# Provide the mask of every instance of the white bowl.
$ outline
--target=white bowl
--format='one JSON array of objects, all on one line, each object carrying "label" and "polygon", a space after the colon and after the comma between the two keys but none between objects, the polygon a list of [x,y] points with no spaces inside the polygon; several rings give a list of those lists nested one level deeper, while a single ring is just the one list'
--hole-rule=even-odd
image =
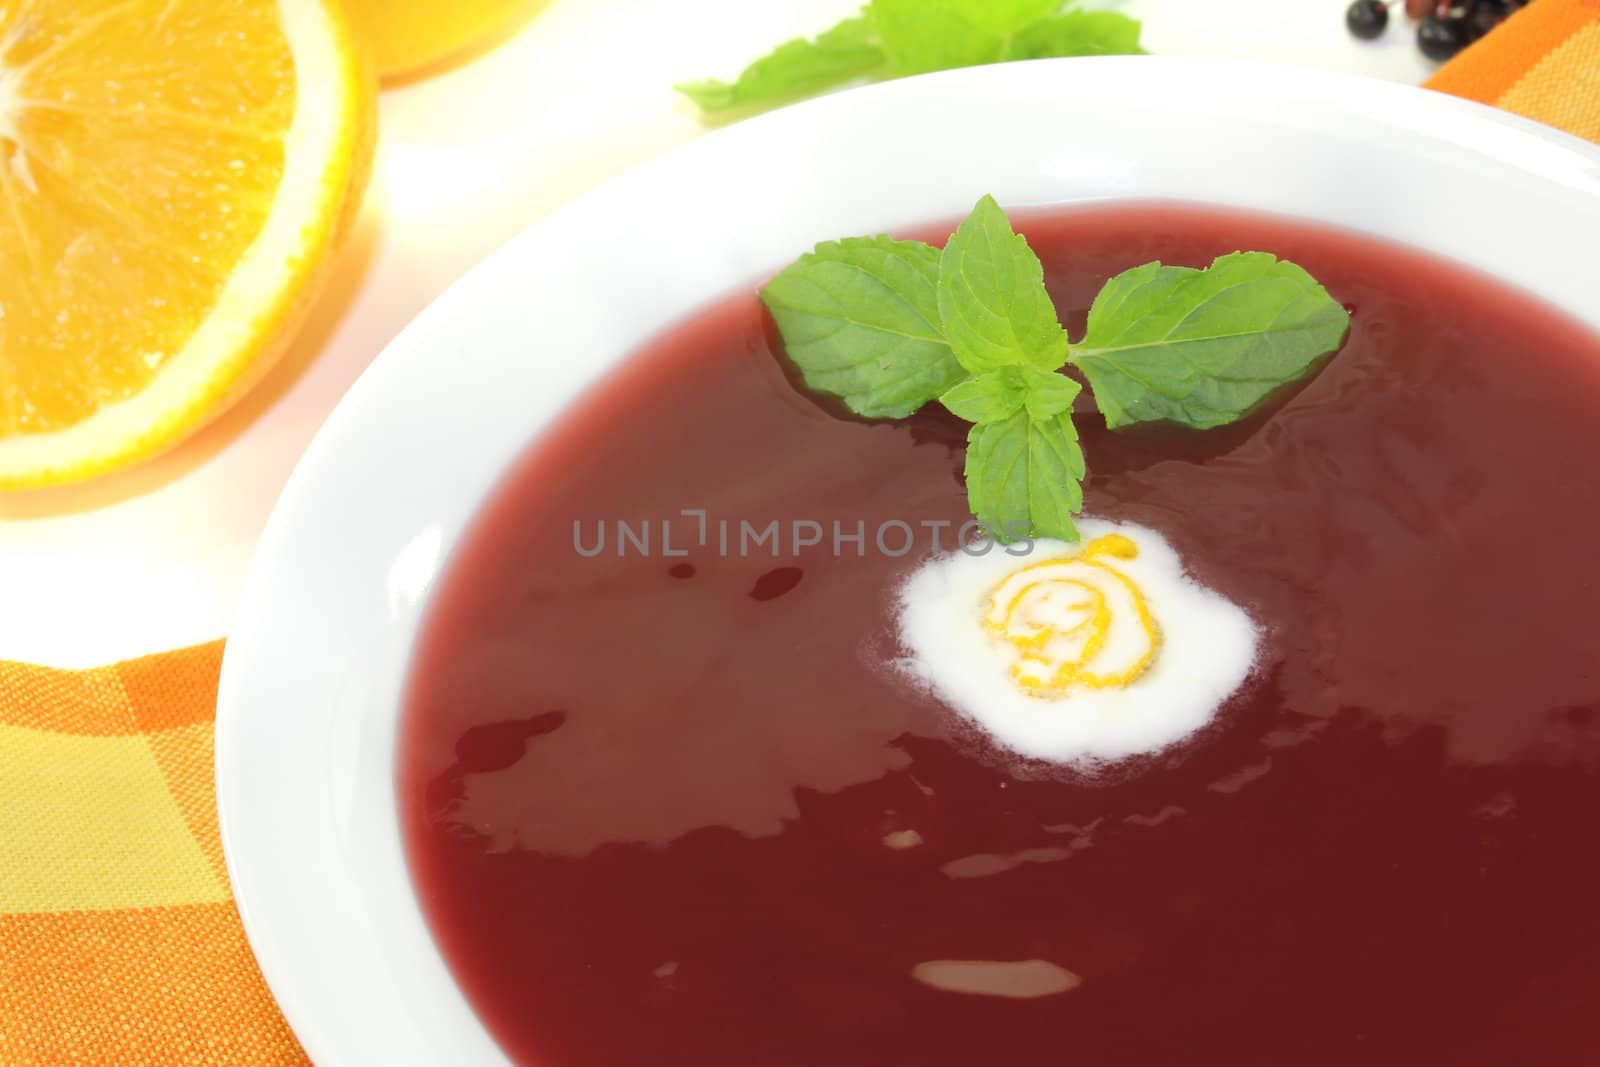
[{"label": "white bowl", "polygon": [[611,182],[535,226],[468,275],[400,336],[352,389],[305,455],[272,515],[253,564],[224,664],[216,741],[219,803],[226,858],[246,929],[269,984],[305,1048],[323,1067],[504,1064],[507,1060],[467,1005],[430,938],[404,864],[395,793],[396,725],[411,649],[434,579],[491,486],[537,432],[610,367],[693,309],[782,265],[819,240],[956,217],[987,191],[1009,207],[1127,198],[1183,199],[1276,212],[1369,232],[1465,262],[1542,296],[1600,330],[1600,149],[1537,124],[1425,91],[1298,69],[1166,59],[1054,60],[951,72],[832,96],[714,133]]}]

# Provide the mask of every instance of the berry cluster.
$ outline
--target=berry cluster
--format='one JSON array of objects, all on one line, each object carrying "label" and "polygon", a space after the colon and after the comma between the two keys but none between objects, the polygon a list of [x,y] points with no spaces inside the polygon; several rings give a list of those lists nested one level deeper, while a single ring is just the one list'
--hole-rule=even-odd
[{"label": "berry cluster", "polygon": [[[1445,60],[1493,29],[1512,13],[1526,5],[1529,0],[1440,0],[1435,9],[1420,21],[1417,28],[1418,48],[1430,59]],[[1346,11],[1346,24],[1352,34],[1363,39],[1372,39],[1381,34],[1387,25],[1389,9],[1401,0],[1355,0]]]}]

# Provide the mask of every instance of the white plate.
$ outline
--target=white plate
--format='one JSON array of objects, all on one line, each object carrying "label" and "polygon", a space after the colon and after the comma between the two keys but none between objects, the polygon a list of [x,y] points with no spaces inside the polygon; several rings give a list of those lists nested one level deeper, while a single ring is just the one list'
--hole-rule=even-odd
[{"label": "white plate", "polygon": [[1048,61],[952,72],[836,95],[738,125],[670,153],[593,192],[532,228],[467,276],[400,336],[349,393],[307,452],[270,519],[250,574],[224,664],[217,731],[218,793],[226,858],[247,931],[269,983],[307,1051],[323,1067],[505,1064],[505,1059],[459,993],[429,935],[405,869],[394,794],[395,726],[411,647],[435,576],[491,486],[528,441],[580,392],[639,345],[707,301],[780,266],[818,240],[958,216],[986,191],[1010,207],[1135,197],[1177,198],[1272,211],[1364,230],[1461,260],[1542,295],[1600,330],[1600,149],[1532,123],[1433,93],[1298,69],[1184,60],[1120,58]]}]

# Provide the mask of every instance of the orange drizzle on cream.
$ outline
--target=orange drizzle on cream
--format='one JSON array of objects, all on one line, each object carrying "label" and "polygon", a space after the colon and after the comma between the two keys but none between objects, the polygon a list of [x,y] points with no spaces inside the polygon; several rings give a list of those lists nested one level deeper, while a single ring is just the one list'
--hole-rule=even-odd
[{"label": "orange drizzle on cream", "polygon": [[1012,680],[1030,696],[1060,700],[1076,690],[1121,688],[1132,684],[1152,665],[1160,648],[1161,634],[1140,588],[1115,562],[1138,558],[1138,544],[1121,534],[1110,534],[1090,540],[1079,555],[1029,564],[1011,573],[991,592],[984,615],[985,628],[1007,649]]}]

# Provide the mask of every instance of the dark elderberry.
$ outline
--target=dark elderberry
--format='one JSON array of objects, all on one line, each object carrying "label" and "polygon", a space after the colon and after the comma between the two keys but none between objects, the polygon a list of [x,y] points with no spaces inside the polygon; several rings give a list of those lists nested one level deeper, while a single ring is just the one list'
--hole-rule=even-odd
[{"label": "dark elderberry", "polygon": [[1433,14],[1424,18],[1419,25],[1417,32],[1418,47],[1425,56],[1436,61],[1446,60],[1454,56],[1468,43],[1464,9],[1453,9],[1445,15]]},{"label": "dark elderberry", "polygon": [[1474,0],[1466,16],[1466,31],[1469,39],[1474,41],[1496,28],[1513,10],[1510,0]]},{"label": "dark elderberry", "polygon": [[1353,0],[1346,12],[1346,26],[1355,37],[1365,40],[1370,40],[1379,36],[1388,24],[1388,5],[1382,0]]}]

